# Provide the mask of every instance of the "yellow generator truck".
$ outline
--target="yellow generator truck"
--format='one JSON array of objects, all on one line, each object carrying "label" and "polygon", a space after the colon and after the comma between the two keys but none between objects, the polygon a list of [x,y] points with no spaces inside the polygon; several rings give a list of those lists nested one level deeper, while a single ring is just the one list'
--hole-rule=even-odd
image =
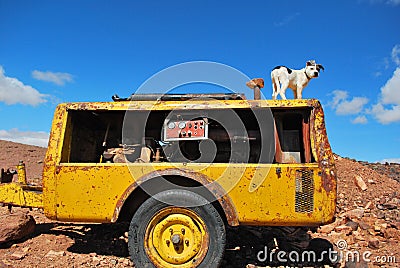
[{"label": "yellow generator truck", "polygon": [[43,172],[43,188],[27,185],[24,176],[24,165],[19,165],[17,182],[4,181],[0,186],[0,202],[12,205],[30,207],[42,207],[47,217],[58,221],[77,222],[111,223],[119,221],[130,221],[128,250],[136,267],[219,267],[225,248],[225,226],[251,225],[256,226],[316,226],[331,222],[334,216],[336,199],[336,173],[331,150],[326,133],[323,110],[319,102],[314,99],[296,100],[248,100],[241,94],[180,95],[134,95],[127,99],[115,98],[114,102],[88,102],[59,104],[55,112]]}]

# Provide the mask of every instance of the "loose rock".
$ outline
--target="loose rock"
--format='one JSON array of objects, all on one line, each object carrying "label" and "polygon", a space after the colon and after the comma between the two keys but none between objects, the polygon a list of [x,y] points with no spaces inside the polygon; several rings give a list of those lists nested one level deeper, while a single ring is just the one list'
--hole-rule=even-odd
[{"label": "loose rock", "polygon": [[47,257],[51,258],[64,256],[66,255],[65,251],[57,251],[51,250],[44,256]]},{"label": "loose rock", "polygon": [[373,249],[378,249],[379,247],[380,242],[379,241],[377,238],[374,238],[368,241],[368,247],[372,248]]},{"label": "loose rock", "polygon": [[356,185],[363,191],[367,190],[367,188],[368,188],[366,184],[361,176],[356,175],[354,180]]},{"label": "loose rock", "polygon": [[27,254],[28,253],[24,252],[17,251],[15,252],[14,253],[10,255],[10,259],[16,260],[20,260],[24,258]]},{"label": "loose rock", "polygon": [[35,228],[35,221],[32,216],[26,214],[20,213],[11,213],[7,215],[2,215],[0,219],[1,224],[0,225],[0,244],[11,241],[19,240],[28,236],[34,232]]}]

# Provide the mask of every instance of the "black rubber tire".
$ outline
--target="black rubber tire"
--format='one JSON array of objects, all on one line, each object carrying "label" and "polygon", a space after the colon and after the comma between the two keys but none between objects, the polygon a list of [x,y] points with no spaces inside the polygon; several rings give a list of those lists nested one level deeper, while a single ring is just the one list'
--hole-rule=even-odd
[{"label": "black rubber tire", "polygon": [[[136,267],[155,267],[152,263],[147,255],[144,247],[145,243],[144,239],[147,226],[155,214],[163,208],[172,207],[186,207],[193,211],[199,215],[207,227],[209,239],[209,248],[203,260],[197,267],[202,267],[206,268],[219,267],[222,260],[225,249],[226,239],[225,227],[224,222],[216,209],[203,197],[195,193],[190,191],[173,189],[161,192],[148,199],[138,208],[131,221],[129,228],[129,233],[128,248],[130,256]],[[177,204],[173,206],[168,204]]]}]

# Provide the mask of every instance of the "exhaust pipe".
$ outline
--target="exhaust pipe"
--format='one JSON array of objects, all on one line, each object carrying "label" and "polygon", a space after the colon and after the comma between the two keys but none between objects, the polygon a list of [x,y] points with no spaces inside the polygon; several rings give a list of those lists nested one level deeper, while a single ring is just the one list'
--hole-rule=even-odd
[{"label": "exhaust pipe", "polygon": [[254,90],[254,100],[260,100],[261,98],[261,88],[265,87],[264,86],[264,80],[261,78],[256,78],[247,82],[246,85],[250,88]]}]

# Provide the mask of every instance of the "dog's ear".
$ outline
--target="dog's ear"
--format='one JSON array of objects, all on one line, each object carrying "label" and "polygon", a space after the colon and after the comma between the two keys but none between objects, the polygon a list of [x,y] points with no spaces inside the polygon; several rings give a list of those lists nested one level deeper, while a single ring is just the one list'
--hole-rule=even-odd
[{"label": "dog's ear", "polygon": [[320,64],[318,64],[316,65],[318,70],[321,69],[324,71],[324,67]]},{"label": "dog's ear", "polygon": [[310,60],[306,62],[306,66],[312,66],[316,64],[315,61],[316,60]]}]

